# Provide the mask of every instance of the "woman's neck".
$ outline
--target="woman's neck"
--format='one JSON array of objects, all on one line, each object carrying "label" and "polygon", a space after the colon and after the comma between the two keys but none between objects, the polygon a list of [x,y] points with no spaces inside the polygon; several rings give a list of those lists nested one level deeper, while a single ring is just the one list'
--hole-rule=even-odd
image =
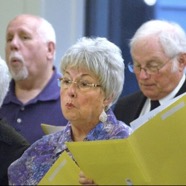
[{"label": "woman's neck", "polygon": [[77,127],[76,128],[73,124],[72,127],[72,137],[73,141],[83,141],[88,134],[92,129],[93,128],[95,127],[90,127],[92,128],[88,127],[84,127],[84,125],[82,128],[82,124],[80,127],[80,125]]}]

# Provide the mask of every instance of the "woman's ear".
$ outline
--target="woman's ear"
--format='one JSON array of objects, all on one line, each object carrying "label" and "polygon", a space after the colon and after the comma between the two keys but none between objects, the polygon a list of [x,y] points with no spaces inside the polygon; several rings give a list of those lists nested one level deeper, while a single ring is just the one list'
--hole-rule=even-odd
[{"label": "woman's ear", "polygon": [[105,107],[109,105],[113,100],[113,96],[108,97],[110,98],[105,98],[103,102],[104,106]]}]

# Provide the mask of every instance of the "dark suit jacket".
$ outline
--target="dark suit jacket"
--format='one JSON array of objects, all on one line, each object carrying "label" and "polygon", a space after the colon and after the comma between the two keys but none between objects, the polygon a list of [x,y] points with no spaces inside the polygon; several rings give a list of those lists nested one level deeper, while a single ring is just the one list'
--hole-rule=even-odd
[{"label": "dark suit jacket", "polygon": [[27,141],[17,132],[8,124],[4,120],[0,119],[0,185],[8,185],[8,181],[7,170],[10,164],[21,156],[24,151],[29,145]]},{"label": "dark suit jacket", "polygon": [[[148,97],[145,97],[141,91],[134,93],[124,97],[118,100],[117,104],[115,105],[114,112],[117,119],[122,121],[129,125],[130,123],[131,122],[139,117],[140,114],[144,104],[147,98]],[[175,97],[182,94],[186,92],[186,80],[178,92]]]}]

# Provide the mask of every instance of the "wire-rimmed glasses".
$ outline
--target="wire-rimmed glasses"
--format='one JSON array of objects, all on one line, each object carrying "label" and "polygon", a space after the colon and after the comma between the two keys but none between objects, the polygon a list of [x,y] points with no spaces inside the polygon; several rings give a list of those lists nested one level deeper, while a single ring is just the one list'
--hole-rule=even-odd
[{"label": "wire-rimmed glasses", "polygon": [[171,59],[167,60],[167,62],[162,64],[156,63],[155,62],[152,66],[152,64],[148,64],[144,67],[141,67],[141,65],[130,62],[128,64],[128,68],[130,72],[135,73],[140,73],[142,69],[148,74],[150,75],[154,74],[159,73],[159,69],[160,71],[162,67],[163,68]]},{"label": "wire-rimmed glasses", "polygon": [[86,91],[91,89],[92,88],[101,87],[101,85],[93,83],[91,83],[85,80],[73,81],[68,78],[62,77],[63,78],[59,78],[59,85],[62,89],[66,89],[68,88],[73,84],[75,84],[78,89],[82,91]]}]

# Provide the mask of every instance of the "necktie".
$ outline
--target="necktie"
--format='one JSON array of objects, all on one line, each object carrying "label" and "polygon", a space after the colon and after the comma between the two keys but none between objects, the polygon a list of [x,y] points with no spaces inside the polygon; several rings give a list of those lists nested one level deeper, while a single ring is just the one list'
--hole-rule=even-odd
[{"label": "necktie", "polygon": [[151,104],[150,111],[158,107],[159,105],[160,107],[160,104],[158,100],[151,100]]}]

